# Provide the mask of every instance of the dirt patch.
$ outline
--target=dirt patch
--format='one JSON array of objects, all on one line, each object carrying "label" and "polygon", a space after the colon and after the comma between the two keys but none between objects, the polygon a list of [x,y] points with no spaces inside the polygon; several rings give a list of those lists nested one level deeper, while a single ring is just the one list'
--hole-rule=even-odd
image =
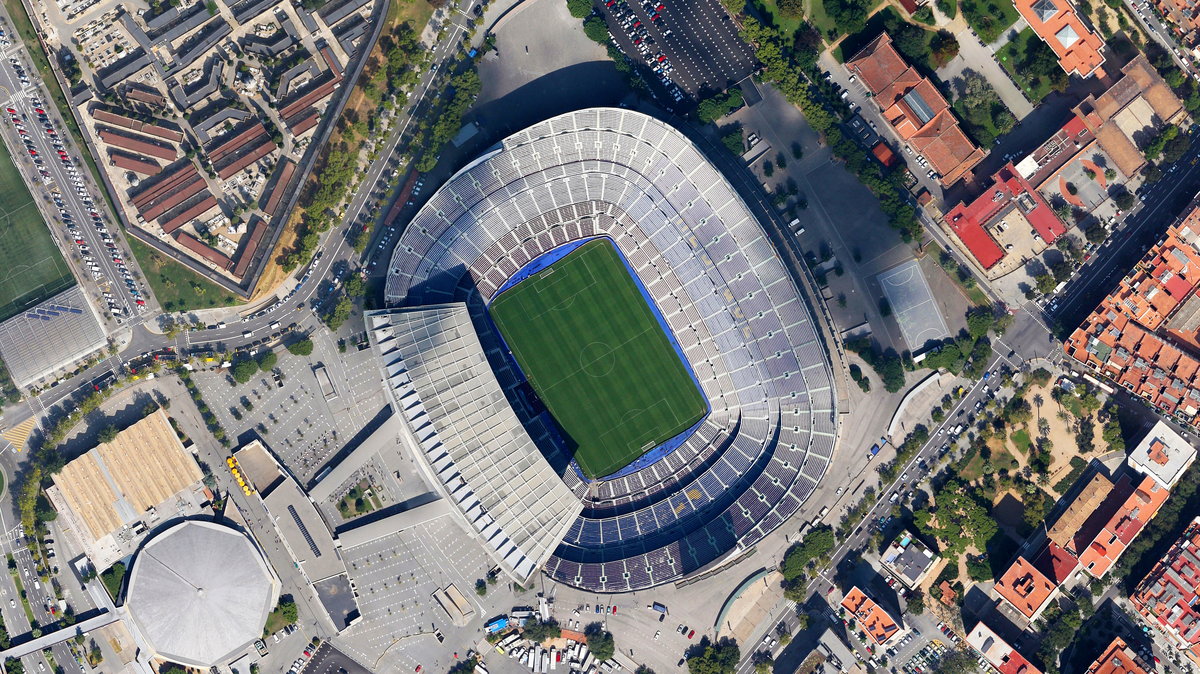
[{"label": "dirt patch", "polygon": [[296,208],[292,212],[276,245],[267,261],[264,271],[258,282],[248,303],[253,303],[274,292],[281,283],[289,276],[290,272],[285,271],[277,262],[296,242],[298,228],[303,215],[301,209]]}]

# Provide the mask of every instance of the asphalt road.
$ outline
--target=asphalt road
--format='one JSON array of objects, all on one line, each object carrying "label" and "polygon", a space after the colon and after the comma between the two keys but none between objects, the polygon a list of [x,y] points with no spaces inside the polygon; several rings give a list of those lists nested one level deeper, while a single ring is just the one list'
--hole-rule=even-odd
[{"label": "asphalt road", "polygon": [[1178,163],[1165,169],[1163,179],[1141,190],[1139,197],[1144,203],[1120,223],[1103,245],[1097,249],[1062,290],[1049,302],[1047,314],[1058,327],[1060,339],[1066,337],[1097,305],[1146,252],[1150,247],[1160,240],[1167,227],[1182,215],[1200,188],[1200,139],[1194,137],[1191,149]]}]

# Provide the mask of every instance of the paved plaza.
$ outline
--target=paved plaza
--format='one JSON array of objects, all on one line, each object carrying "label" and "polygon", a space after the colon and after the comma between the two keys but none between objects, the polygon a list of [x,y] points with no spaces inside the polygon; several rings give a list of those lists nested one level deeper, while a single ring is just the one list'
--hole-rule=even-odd
[{"label": "paved plaza", "polygon": [[[386,661],[390,670],[412,671],[419,663],[426,667],[434,665],[436,656],[447,652],[433,636],[435,630],[442,632],[450,643],[465,651],[478,636],[475,629],[455,628],[433,597],[433,592],[454,583],[473,605],[477,617],[488,618],[493,612],[473,590],[475,579],[485,577],[488,567],[478,544],[447,516],[437,520],[342,551],[352,583],[358,594],[357,599],[362,620],[336,638],[334,643],[358,661],[374,669]],[[511,603],[499,610],[511,608]]]}]

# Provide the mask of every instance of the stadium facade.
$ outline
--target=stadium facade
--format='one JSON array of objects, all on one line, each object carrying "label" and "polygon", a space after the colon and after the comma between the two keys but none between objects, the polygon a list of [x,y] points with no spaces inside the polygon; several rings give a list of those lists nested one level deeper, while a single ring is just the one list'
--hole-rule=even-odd
[{"label": "stadium facade", "polygon": [[[394,409],[407,420],[408,442],[421,466],[506,571],[523,583],[540,568],[560,582],[600,592],[630,591],[677,580],[711,567],[751,547],[795,513],[816,488],[830,462],[836,438],[836,398],[829,355],[810,302],[790,276],[761,226],[737,192],[682,133],[657,119],[630,110],[599,108],[566,113],[509,136],[454,176],[431,197],[406,228],[390,261],[385,297],[391,308],[367,313],[368,333],[381,361]],[[488,305],[513,277],[555,250],[600,236],[613,241],[645,288],[695,376],[710,411],[685,440],[657,460],[595,480],[585,479],[561,444],[552,419],[535,401],[488,315]]]}]

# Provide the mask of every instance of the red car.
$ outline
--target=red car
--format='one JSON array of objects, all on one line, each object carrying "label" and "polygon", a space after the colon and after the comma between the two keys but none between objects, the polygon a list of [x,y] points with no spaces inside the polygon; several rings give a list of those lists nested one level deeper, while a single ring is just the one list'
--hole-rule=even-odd
[{"label": "red car", "polygon": [[39,115],[44,114],[45,114],[45,110],[41,108],[35,108],[35,112],[39,114]]},{"label": "red car", "polygon": [[17,114],[17,110],[10,107],[5,109],[7,112],[14,115]]},{"label": "red car", "polygon": [[650,17],[652,21],[658,21],[662,18],[657,13]]},{"label": "red car", "polygon": [[38,154],[36,150],[29,149],[29,154],[32,156],[37,156]]},{"label": "red car", "polygon": [[665,55],[659,55],[657,59],[658,62],[662,62],[666,59]]},{"label": "red car", "polygon": [[688,637],[686,638],[691,639],[694,637],[695,631],[696,630],[692,629],[689,632]]}]

